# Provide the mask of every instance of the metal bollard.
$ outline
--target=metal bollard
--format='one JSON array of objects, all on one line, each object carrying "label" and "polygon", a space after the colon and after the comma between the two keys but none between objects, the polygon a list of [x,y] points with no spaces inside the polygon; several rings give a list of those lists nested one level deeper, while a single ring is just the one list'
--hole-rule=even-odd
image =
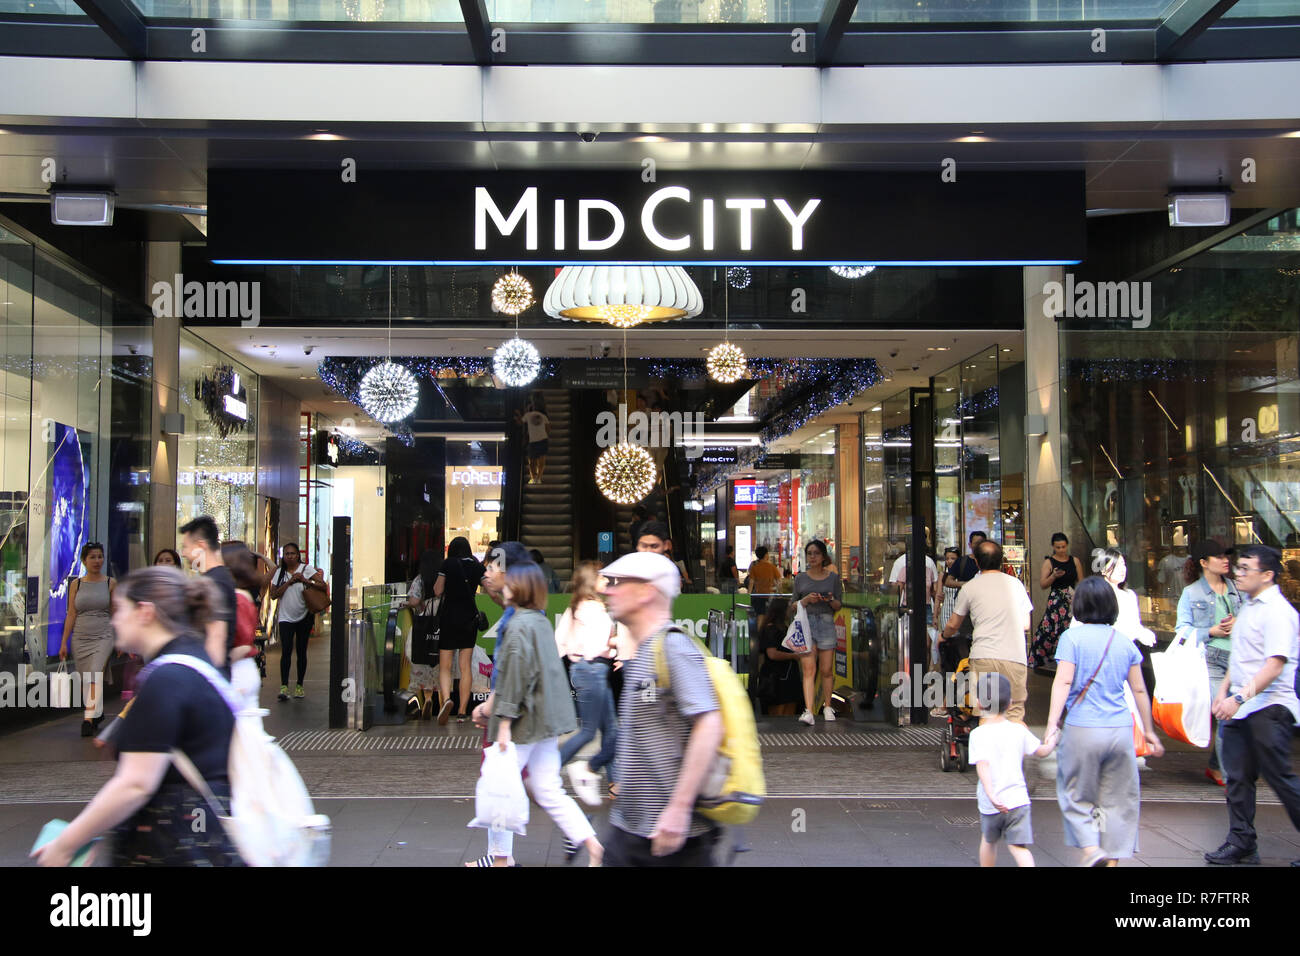
[{"label": "metal bollard", "polygon": [[347,729],[352,730],[365,730],[365,706],[368,690],[366,683],[369,624],[362,612],[354,612],[349,620],[348,639],[348,675],[352,692],[352,699],[347,705]]}]

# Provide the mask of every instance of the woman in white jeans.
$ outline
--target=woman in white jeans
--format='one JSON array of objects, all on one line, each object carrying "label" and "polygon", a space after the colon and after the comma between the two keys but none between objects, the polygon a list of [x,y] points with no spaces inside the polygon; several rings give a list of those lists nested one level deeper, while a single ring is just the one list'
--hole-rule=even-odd
[{"label": "woman in white jeans", "polygon": [[[536,564],[511,565],[506,572],[504,595],[507,606],[515,609],[504,634],[496,657],[495,687],[487,702],[478,706],[473,715],[475,724],[489,723],[489,739],[503,750],[514,742],[521,772],[527,768],[526,785],[535,801],[553,818],[571,844],[587,846],[591,866],[599,866],[604,852],[592,826],[573,799],[565,792],[560,775],[559,737],[578,728],[564,668],[556,652],[555,635],[543,612],[547,596],[546,581]],[[494,866],[507,866],[510,854],[511,833],[489,829],[489,850]]]}]

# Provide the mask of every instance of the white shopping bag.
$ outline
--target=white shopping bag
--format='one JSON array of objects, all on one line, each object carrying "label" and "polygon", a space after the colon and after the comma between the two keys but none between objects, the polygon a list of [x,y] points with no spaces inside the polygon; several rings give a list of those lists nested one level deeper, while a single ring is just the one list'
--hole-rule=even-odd
[{"label": "white shopping bag", "polygon": [[1189,628],[1179,633],[1165,651],[1150,655],[1155,678],[1153,713],[1154,722],[1167,736],[1206,749],[1210,745],[1211,709],[1208,669],[1202,649],[1194,641],[1188,642]]},{"label": "white shopping bag", "polygon": [[796,612],[781,646],[793,653],[800,655],[810,653],[815,649],[807,614],[802,604],[798,603],[796,607]]},{"label": "white shopping bag", "polygon": [[67,663],[61,661],[54,673],[50,674],[49,681],[50,707],[57,709],[67,709],[72,707],[72,676],[67,672]]},{"label": "white shopping bag", "polygon": [[501,830],[506,830],[525,835],[529,814],[529,801],[523,785],[515,744],[510,743],[503,752],[495,742],[486,749],[476,790],[475,817],[467,826]]},{"label": "white shopping bag", "polygon": [[492,659],[482,647],[475,645],[472,658],[472,681],[471,688],[473,694],[489,694],[493,667]]}]

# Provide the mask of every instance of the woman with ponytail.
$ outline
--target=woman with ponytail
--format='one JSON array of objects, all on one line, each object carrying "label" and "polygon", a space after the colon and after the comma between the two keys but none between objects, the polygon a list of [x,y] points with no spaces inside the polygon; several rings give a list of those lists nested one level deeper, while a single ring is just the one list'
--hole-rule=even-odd
[{"label": "woman with ponytail", "polygon": [[57,837],[32,854],[42,866],[66,866],[80,849],[99,836],[112,835],[109,864],[185,866],[240,865],[240,859],[219,821],[211,819],[205,801],[185,781],[172,764],[171,752],[176,748],[188,756],[223,805],[230,798],[227,764],[235,718],[223,697],[200,672],[182,664],[155,661],[171,656],[189,656],[211,665],[204,648],[204,629],[221,598],[214,585],[203,577],[188,577],[171,567],[157,566],[133,571],[114,591],[112,620],[119,650],[140,655],[151,664],[143,670],[130,715],[117,736],[119,756],[116,772],[84,810]]}]

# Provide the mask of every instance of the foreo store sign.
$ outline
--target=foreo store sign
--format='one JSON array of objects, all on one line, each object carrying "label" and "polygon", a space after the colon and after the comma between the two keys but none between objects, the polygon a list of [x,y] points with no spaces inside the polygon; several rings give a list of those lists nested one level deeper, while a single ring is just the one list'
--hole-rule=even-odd
[{"label": "foreo store sign", "polygon": [[908,265],[959,264],[981,265],[1068,264],[1081,260],[1085,250],[1084,178],[1076,172],[962,172],[954,183],[935,173],[662,172],[653,183],[642,182],[639,165],[626,171],[425,173],[376,171],[345,182],[337,174],[314,171],[210,170],[208,253],[215,262],[233,264],[293,263],[528,264],[676,262],[682,264],[826,265],[848,263]]}]

